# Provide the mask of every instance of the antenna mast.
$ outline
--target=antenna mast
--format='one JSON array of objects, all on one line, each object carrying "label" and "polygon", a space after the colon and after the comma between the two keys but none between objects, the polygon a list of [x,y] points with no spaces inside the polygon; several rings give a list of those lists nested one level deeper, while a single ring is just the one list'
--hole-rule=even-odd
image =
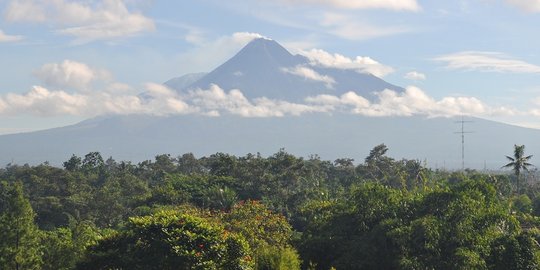
[{"label": "antenna mast", "polygon": [[465,169],[465,134],[468,133],[474,133],[470,131],[465,131],[465,123],[471,123],[474,121],[466,121],[465,122],[464,117],[463,114],[460,121],[455,121],[455,123],[461,124],[461,131],[455,132],[453,133],[458,134],[462,135],[461,136],[461,143],[462,167],[462,171],[466,170]]}]

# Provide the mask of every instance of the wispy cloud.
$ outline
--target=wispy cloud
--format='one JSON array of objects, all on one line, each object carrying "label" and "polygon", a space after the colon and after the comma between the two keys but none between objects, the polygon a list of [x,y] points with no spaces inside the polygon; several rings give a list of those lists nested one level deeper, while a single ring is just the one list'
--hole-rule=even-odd
[{"label": "wispy cloud", "polygon": [[414,80],[412,81],[426,80],[426,75],[422,73],[416,71],[413,71],[406,73],[404,77],[405,79]]},{"label": "wispy cloud", "polygon": [[9,35],[5,33],[1,30],[0,31],[0,43],[5,42],[14,42],[22,40],[25,37],[18,35]]},{"label": "wispy cloud", "polygon": [[56,33],[74,37],[76,43],[84,43],[99,40],[107,40],[134,36],[144,32],[154,30],[155,26],[153,21],[140,13],[129,11],[124,1],[120,0],[106,0],[98,1],[94,4],[91,2],[75,2],[63,0],[44,1],[32,0],[11,0],[8,5],[4,13],[5,19],[10,22],[47,23],[60,27],[56,31]]},{"label": "wispy cloud", "polygon": [[206,36],[206,32],[204,29],[186,23],[170,21],[166,20],[156,20],[156,23],[162,26],[170,27],[172,28],[179,29],[185,33],[183,37],[186,42],[193,44],[204,44],[207,40]]},{"label": "wispy cloud", "polygon": [[320,5],[327,6],[335,8],[350,9],[385,9],[399,11],[419,11],[421,8],[416,0],[279,0],[280,2],[292,5]]},{"label": "wispy cloud", "polygon": [[526,12],[536,13],[540,12],[540,1],[538,0],[504,0],[509,4],[515,6],[522,10]]},{"label": "wispy cloud", "polygon": [[310,80],[322,82],[326,84],[326,87],[331,89],[336,82],[332,77],[326,75],[322,75],[317,72],[309,67],[303,66],[300,66],[302,65],[291,68],[283,68],[284,72],[292,74]]},{"label": "wispy cloud", "polygon": [[332,54],[320,49],[313,49],[309,51],[301,51],[300,53],[308,58],[313,66],[317,66],[344,69],[350,69],[362,73],[370,73],[379,77],[383,77],[393,72],[393,68],[382,64],[369,57],[357,56],[353,59],[336,53]]},{"label": "wispy cloud", "polygon": [[406,33],[414,31],[412,28],[400,25],[398,26],[387,26],[377,25],[360,19],[356,16],[345,15],[340,13],[329,12],[324,14],[319,24],[330,34],[337,36],[344,39],[353,40],[365,40]]},{"label": "wispy cloud", "polygon": [[540,66],[516,59],[513,59],[500,52],[465,51],[452,54],[445,55],[434,58],[435,61],[443,62],[446,63],[446,67],[450,69],[458,69],[470,71],[492,72],[511,73],[540,73]]}]

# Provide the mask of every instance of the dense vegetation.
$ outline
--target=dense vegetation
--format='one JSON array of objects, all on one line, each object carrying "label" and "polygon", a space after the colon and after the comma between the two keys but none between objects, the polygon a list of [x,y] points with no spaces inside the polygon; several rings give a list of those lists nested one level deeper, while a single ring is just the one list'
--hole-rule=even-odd
[{"label": "dense vegetation", "polygon": [[361,164],[355,165],[351,159],[339,159],[329,163],[315,156],[305,159],[296,157],[282,150],[269,157],[251,154],[241,157],[220,153],[197,159],[191,153],[176,157],[161,154],[153,160],[134,164],[102,158],[98,152],[92,152],[83,157],[72,156],[60,169],[45,163],[37,166],[9,165],[0,172],[0,269],[325,269],[540,269],[540,186],[524,173],[496,175],[472,171],[454,172],[427,169],[416,160],[395,160],[386,156],[387,146],[380,145],[375,147]]}]

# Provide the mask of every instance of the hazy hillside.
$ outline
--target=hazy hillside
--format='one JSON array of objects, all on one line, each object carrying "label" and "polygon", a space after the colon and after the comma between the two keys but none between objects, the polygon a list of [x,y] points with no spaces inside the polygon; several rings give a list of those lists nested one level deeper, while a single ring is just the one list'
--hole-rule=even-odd
[{"label": "hazy hillside", "polygon": [[[454,132],[459,130],[459,125],[453,122],[460,119],[435,118],[429,119],[417,117],[373,118],[341,114],[331,115],[315,114],[307,116],[283,118],[260,118],[185,116],[163,117],[139,116],[122,116],[92,119],[72,126],[30,133],[0,136],[0,147],[3,153],[0,162],[37,163],[48,161],[57,164],[69,158],[72,153],[83,155],[91,151],[100,151],[105,156],[113,156],[117,159],[138,161],[152,158],[159,153],[169,153],[175,155],[193,151],[197,156],[223,152],[240,155],[259,152],[268,155],[282,148],[297,155],[307,156],[311,154],[318,154],[325,159],[349,157],[361,162],[374,145],[384,143],[390,148],[389,155],[393,157],[426,160],[431,167],[459,168],[461,164],[461,138]],[[485,161],[489,168],[500,168],[505,161],[504,156],[512,153],[513,144],[525,144],[529,153],[540,152],[539,131],[474,118],[468,129],[476,131],[466,136],[466,165],[482,169]]]}]

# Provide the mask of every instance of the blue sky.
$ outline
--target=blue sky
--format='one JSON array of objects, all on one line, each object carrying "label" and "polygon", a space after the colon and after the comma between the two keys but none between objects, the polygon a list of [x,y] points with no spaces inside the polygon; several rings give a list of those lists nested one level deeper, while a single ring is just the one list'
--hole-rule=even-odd
[{"label": "blue sky", "polygon": [[[209,0],[185,1],[117,0],[79,1],[57,0],[0,0],[0,134],[41,129],[66,125],[101,114],[149,113],[156,114],[187,113],[190,107],[189,100],[171,99],[172,93],[160,86],[164,81],[187,73],[209,71],[229,58],[253,38],[263,36],[276,40],[294,53],[326,52],[333,64],[368,65],[367,71],[376,73],[388,82],[416,90],[391,104],[405,104],[418,103],[411,113],[418,113],[417,107],[445,107],[436,111],[451,114],[447,107],[454,104],[468,114],[513,124],[540,128],[540,33],[540,0],[469,0],[457,1],[381,0],[242,0],[219,1]],[[137,95],[144,91],[149,91],[164,98],[162,103],[141,105]]]}]

